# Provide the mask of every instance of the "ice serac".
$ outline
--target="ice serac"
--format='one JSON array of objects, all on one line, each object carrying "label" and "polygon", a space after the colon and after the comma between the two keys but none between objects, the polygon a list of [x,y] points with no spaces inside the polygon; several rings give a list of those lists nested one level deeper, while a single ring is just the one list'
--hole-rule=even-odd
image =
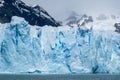
[{"label": "ice serac", "polygon": [[28,20],[29,24],[33,25],[42,26],[47,25],[54,26],[58,27],[56,26],[60,26],[60,24],[52,17],[48,14],[48,12],[38,5],[33,7],[27,5],[23,2],[20,0],[0,0],[0,21],[1,23],[5,23],[10,22],[12,17],[14,16],[23,17],[27,22]]},{"label": "ice serac", "polygon": [[[74,28],[67,26],[57,27],[43,26],[45,27],[30,26],[23,18],[17,17],[13,17],[11,22],[4,27],[5,28],[0,31],[0,72],[7,73],[32,73],[51,74],[55,74],[76,73],[120,73],[120,34],[116,33],[117,32],[103,31],[98,31],[92,29],[94,28],[86,29],[82,29],[79,27],[72,27]],[[4,26],[1,23],[0,27]]]}]

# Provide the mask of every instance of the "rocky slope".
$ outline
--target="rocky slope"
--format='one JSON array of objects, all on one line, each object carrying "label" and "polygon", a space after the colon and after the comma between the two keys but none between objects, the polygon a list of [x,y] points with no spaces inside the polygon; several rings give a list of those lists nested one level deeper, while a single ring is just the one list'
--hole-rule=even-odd
[{"label": "rocky slope", "polygon": [[25,20],[29,22],[29,24],[34,25],[42,26],[47,25],[55,26],[59,26],[60,24],[53,19],[55,18],[53,18],[48,14],[46,10],[45,10],[41,7],[37,5],[37,6],[32,7],[27,5],[23,2],[20,0],[1,0],[0,3],[0,22],[3,23],[10,22],[12,17],[13,16],[17,16],[25,18]]}]

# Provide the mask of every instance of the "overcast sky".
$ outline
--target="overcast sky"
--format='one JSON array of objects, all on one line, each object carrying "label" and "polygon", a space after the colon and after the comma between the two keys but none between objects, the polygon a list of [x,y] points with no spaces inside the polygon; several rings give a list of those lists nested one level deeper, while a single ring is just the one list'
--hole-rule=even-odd
[{"label": "overcast sky", "polygon": [[44,9],[48,11],[49,14],[53,16],[56,20],[65,20],[65,18],[67,18],[71,11],[74,11],[78,13],[78,14],[82,14],[85,13],[91,15],[96,15],[105,13],[108,14],[120,14],[120,0],[22,0],[25,2],[30,5],[37,5],[37,4],[44,8]]}]

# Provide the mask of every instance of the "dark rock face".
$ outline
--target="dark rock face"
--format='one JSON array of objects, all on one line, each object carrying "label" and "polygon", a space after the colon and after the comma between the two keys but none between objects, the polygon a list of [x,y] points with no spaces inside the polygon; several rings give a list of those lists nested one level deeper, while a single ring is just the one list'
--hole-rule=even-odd
[{"label": "dark rock face", "polygon": [[23,2],[20,0],[4,0],[0,1],[0,6],[1,4],[0,9],[0,22],[2,23],[6,23],[11,21],[12,16],[17,16],[25,18],[25,20],[29,22],[29,24],[34,25],[42,26],[47,25],[55,26],[59,26],[60,24],[53,19],[44,9],[39,6],[32,7],[27,5]]},{"label": "dark rock face", "polygon": [[83,22],[79,25],[81,26],[85,26],[84,25],[90,22],[93,22],[93,20],[92,16],[83,15],[81,18],[81,20],[80,18],[78,22]]},{"label": "dark rock face", "polygon": [[114,26],[116,29],[115,31],[119,33],[120,33],[120,23],[115,23]]}]

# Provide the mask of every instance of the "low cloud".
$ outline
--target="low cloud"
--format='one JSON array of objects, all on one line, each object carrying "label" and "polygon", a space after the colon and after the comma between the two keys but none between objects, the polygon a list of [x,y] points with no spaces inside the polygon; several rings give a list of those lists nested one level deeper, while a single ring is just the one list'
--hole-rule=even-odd
[{"label": "low cloud", "polygon": [[79,14],[83,14],[85,13],[91,15],[93,15],[104,14],[102,13],[107,14],[120,14],[120,4],[119,6],[120,0],[28,0],[30,1],[26,0],[22,0],[28,4],[33,5],[37,4],[41,6],[45,9],[56,19],[61,21],[62,19],[62,21],[66,19],[72,10],[73,11],[74,11],[78,13]]}]

